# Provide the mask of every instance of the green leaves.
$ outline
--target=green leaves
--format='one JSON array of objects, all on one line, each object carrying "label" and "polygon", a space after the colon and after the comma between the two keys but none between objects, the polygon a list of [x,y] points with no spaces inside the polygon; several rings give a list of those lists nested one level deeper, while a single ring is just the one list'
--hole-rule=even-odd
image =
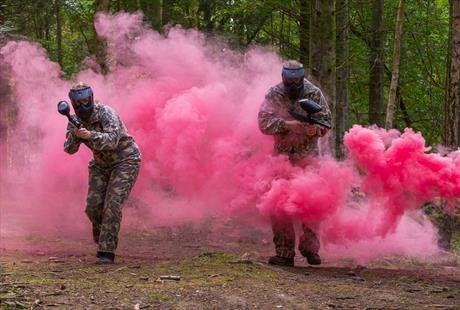
[{"label": "green leaves", "polygon": [[[110,11],[114,13],[120,11],[132,12],[142,10],[145,16],[145,21],[160,31],[165,24],[179,24],[186,28],[195,27],[209,34],[216,34],[228,42],[232,47],[243,50],[254,44],[272,46],[285,58],[301,59],[300,40],[300,32],[301,0],[182,0],[113,0],[110,4]],[[406,124],[404,117],[409,117],[413,122],[415,129],[423,132],[429,143],[440,142],[442,126],[433,125],[442,122],[443,116],[442,106],[444,101],[448,31],[448,0],[429,0],[425,1],[407,1],[401,58],[400,93],[406,109],[404,116],[400,107],[396,107],[395,120],[397,127],[404,128]],[[0,6],[0,33],[9,33],[22,35],[41,44],[47,49],[52,60],[57,61],[58,54],[56,40],[57,35],[55,4],[61,4],[62,42],[63,70],[68,77],[75,72],[83,59],[94,53],[95,37],[93,22],[96,1],[86,0],[3,0]],[[349,88],[350,92],[350,123],[366,123],[368,118],[369,41],[371,36],[371,0],[348,0],[350,28],[348,64],[350,68]],[[385,31],[385,63],[387,70],[385,74],[385,94],[387,94],[390,80],[394,26],[396,16],[397,0],[386,0],[384,9]]]}]

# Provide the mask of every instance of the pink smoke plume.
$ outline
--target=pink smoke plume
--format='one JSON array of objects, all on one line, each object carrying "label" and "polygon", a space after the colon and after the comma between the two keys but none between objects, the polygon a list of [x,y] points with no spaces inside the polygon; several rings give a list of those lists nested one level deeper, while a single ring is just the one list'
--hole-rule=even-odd
[{"label": "pink smoke plume", "polygon": [[[261,135],[257,123],[258,109],[269,87],[279,82],[281,60],[275,52],[253,48],[244,53],[233,51],[221,43],[208,40],[198,31],[172,28],[165,37],[144,26],[141,14],[120,13],[116,15],[100,15],[95,23],[98,33],[107,39],[111,71],[105,77],[89,69],[79,72],[74,80],[88,82],[93,88],[96,98],[112,106],[119,112],[141,149],[143,160],[140,175],[132,194],[137,212],[127,212],[124,220],[150,224],[200,220],[209,215],[239,215],[259,210],[262,215],[283,214],[319,227],[325,250],[331,257],[343,247],[349,249],[355,246],[358,250],[347,255],[363,257],[362,246],[379,240],[380,248],[374,251],[376,257],[390,253],[413,255],[432,253],[436,251],[434,230],[424,218],[407,216],[425,202],[438,197],[451,199],[459,195],[458,159],[427,153],[422,136],[407,129],[400,137],[399,132],[354,126],[344,138],[351,159],[339,163],[326,155],[304,169],[291,166],[286,157],[272,157],[273,137]],[[9,42],[0,51],[3,59],[11,68],[9,75],[19,113],[13,140],[7,145],[22,158],[8,168],[0,181],[5,194],[1,197],[0,216],[1,240],[36,232],[53,231],[65,236],[86,233],[89,227],[83,211],[87,182],[87,163],[92,155],[84,147],[74,156],[63,153],[66,120],[56,112],[56,102],[66,98],[71,82],[61,79],[59,66],[49,61],[42,47],[28,42]],[[351,189],[360,188],[363,195],[356,198]]]}]

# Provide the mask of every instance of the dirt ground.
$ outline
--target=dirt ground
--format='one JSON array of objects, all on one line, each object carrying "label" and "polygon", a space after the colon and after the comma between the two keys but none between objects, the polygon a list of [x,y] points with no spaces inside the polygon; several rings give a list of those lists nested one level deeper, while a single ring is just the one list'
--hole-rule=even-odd
[{"label": "dirt ground", "polygon": [[[88,237],[80,240],[36,237],[30,237],[25,240],[30,246],[19,249],[11,247],[3,240],[0,250],[0,309],[247,309],[251,308],[266,309],[460,309],[460,271],[458,255],[449,254],[431,263],[396,257],[383,259],[361,267],[349,260],[326,262],[318,267],[311,267],[305,264],[301,257],[296,257],[296,267],[276,267],[265,264],[273,249],[267,231],[233,232],[222,227],[219,232],[184,225],[175,228],[158,227],[153,230],[122,233],[116,264],[108,266],[95,265],[94,246]],[[164,276],[177,276],[181,279],[162,279]]]}]

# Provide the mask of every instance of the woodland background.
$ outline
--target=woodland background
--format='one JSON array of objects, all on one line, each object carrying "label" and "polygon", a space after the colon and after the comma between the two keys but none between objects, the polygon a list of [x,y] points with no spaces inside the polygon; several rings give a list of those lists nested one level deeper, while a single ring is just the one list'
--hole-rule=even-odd
[{"label": "woodland background", "polygon": [[[436,151],[455,150],[460,144],[460,0],[217,0],[37,0],[3,0],[0,4],[0,47],[11,39],[27,39],[41,44],[48,52],[50,59],[58,63],[67,79],[78,72],[87,57],[92,56],[97,60],[95,70],[103,74],[110,72],[110,62],[105,53],[106,44],[96,33],[93,22],[98,12],[143,12],[145,23],[167,37],[170,27],[179,25],[184,28],[195,28],[211,39],[217,39],[242,52],[255,45],[275,49],[283,58],[298,59],[305,65],[310,79],[319,84],[326,95],[335,117],[331,141],[337,158],[343,157],[342,137],[352,124],[375,125],[384,128],[402,130],[409,127],[422,133],[428,145],[434,146]],[[5,142],[0,148],[0,157],[7,168],[15,159],[15,150],[8,147],[18,114],[7,77],[0,61],[0,136]],[[446,229],[450,238],[454,219],[441,220],[441,231]],[[29,142],[33,143],[34,138],[32,134]]]},{"label": "woodland background", "polygon": [[[110,71],[104,52],[104,42],[96,35],[93,22],[96,12],[143,11],[145,22],[154,29],[167,35],[168,27],[178,24],[185,28],[194,28],[225,41],[233,48],[243,51],[254,44],[273,47],[285,58],[299,59],[307,67],[311,78],[321,85],[335,111],[335,146],[338,157],[342,156],[341,137],[351,124],[376,124],[381,127],[402,129],[409,127],[422,132],[429,145],[441,144],[454,148],[459,147],[460,131],[460,0],[270,0],[97,0],[27,0],[23,1],[3,0],[0,5],[0,35],[5,43],[7,36],[22,36],[39,43],[47,49],[50,58],[59,64],[67,77],[71,77],[88,55],[95,55],[101,72]],[[13,117],[14,113],[2,104],[2,117]]]}]

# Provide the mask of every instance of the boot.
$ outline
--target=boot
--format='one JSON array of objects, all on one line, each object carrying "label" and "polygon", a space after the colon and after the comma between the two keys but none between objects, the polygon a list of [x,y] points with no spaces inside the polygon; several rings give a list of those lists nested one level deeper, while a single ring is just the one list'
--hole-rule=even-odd
[{"label": "boot", "polygon": [[321,259],[318,253],[308,252],[305,256],[308,263],[308,264],[313,265],[320,265],[321,263]]},{"label": "boot", "polygon": [[112,264],[114,263],[115,255],[114,253],[97,251],[97,255],[98,259],[96,262],[96,264]]},{"label": "boot", "polygon": [[271,258],[270,256],[268,263],[272,265],[289,266],[294,266],[294,257],[290,258],[278,256],[272,256]]}]

